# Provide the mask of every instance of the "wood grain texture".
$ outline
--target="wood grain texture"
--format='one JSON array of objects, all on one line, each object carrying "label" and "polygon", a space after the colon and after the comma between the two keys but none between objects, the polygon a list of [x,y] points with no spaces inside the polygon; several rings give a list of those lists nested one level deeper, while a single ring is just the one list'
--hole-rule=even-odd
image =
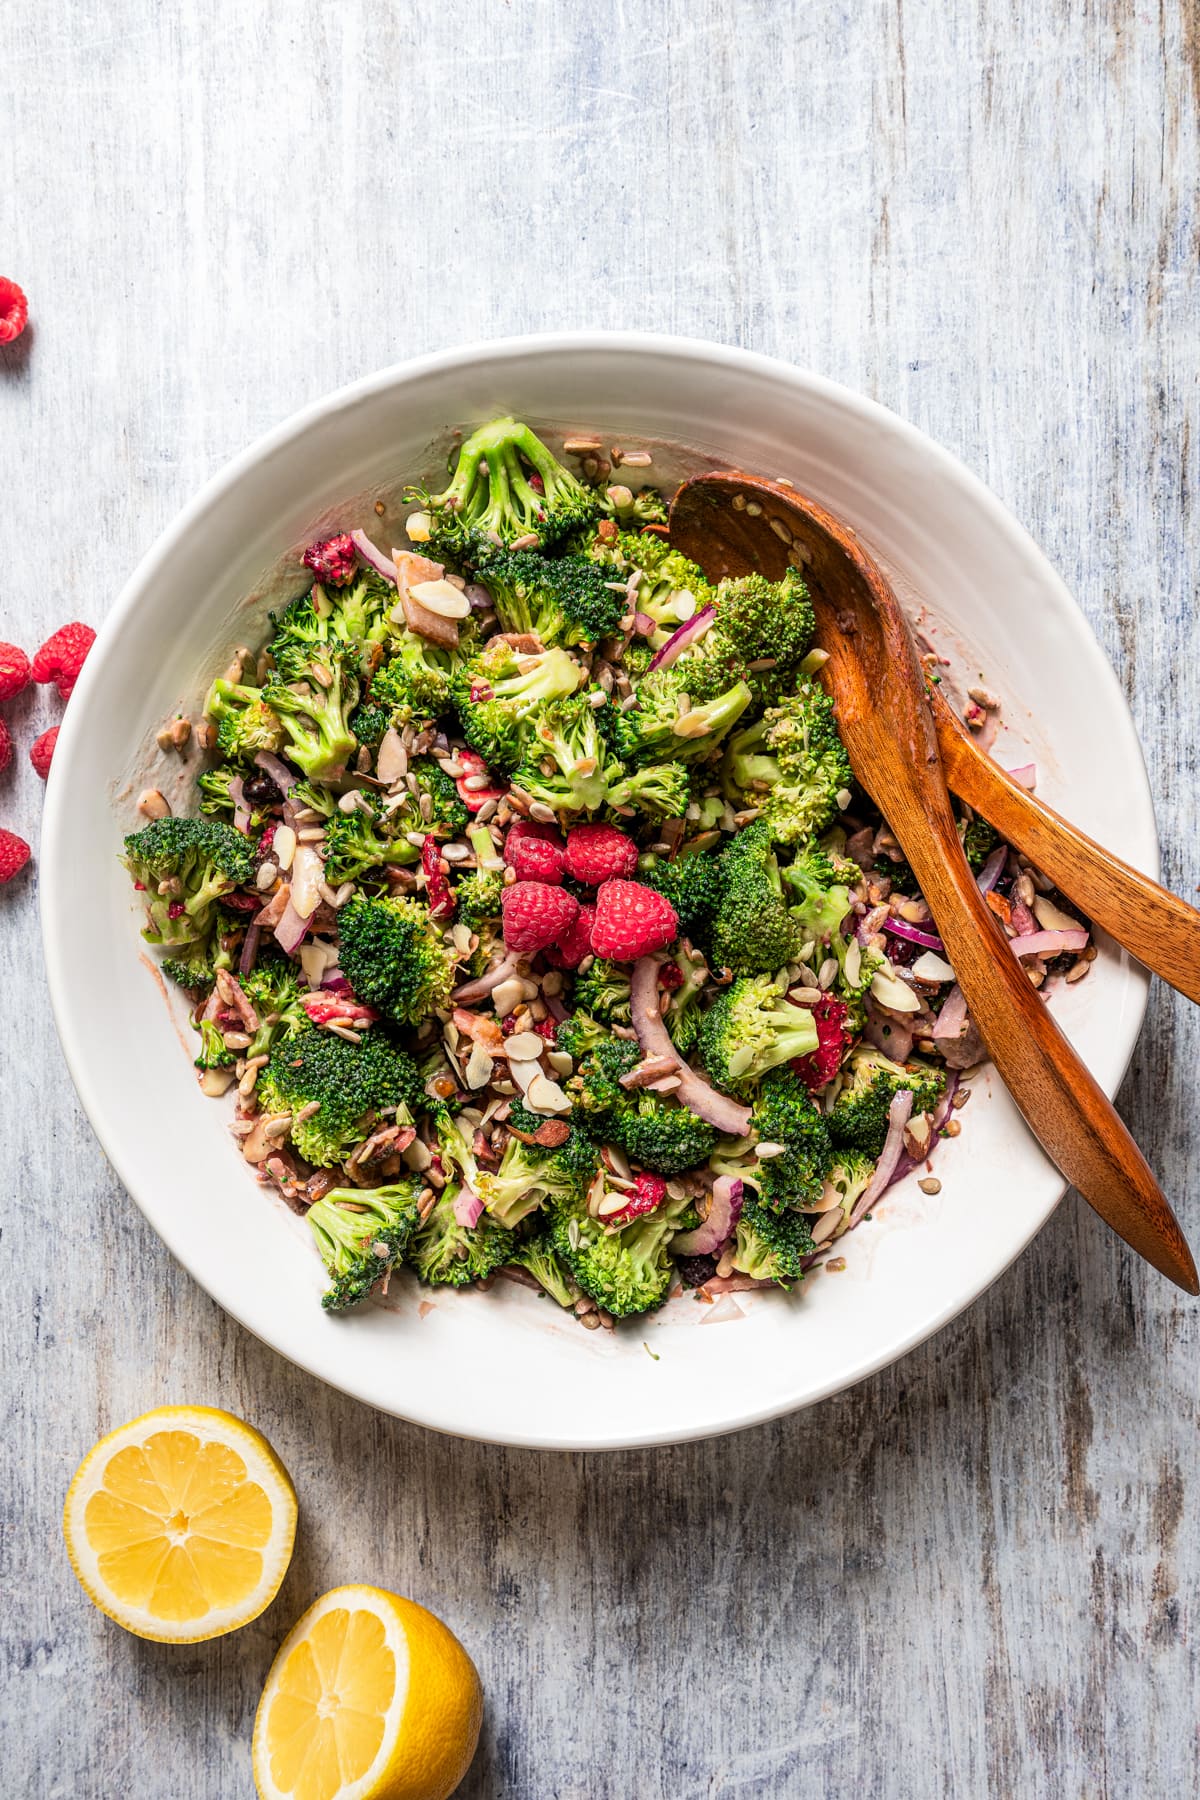
[{"label": "wood grain texture", "polygon": [[[630,323],[744,343],[813,366],[891,405],[963,456],[1028,524],[1079,597],[1130,694],[1160,802],[1167,882],[1191,893],[1197,870],[1200,623],[1195,587],[1199,29],[1189,0],[1010,3],[1005,0],[719,0],[628,6],[283,0],[266,9],[220,0],[51,0],[0,13],[0,264],[29,290],[34,326],[0,361],[0,635],[34,644],[65,616],[99,620],[134,561],[204,477],[257,433],[329,387],[406,354],[513,329]],[[489,1698],[483,1747],[462,1794],[564,1800],[1197,1794],[1198,1314],[1068,1200],[1029,1252],[972,1311],[898,1366],[813,1412],[722,1442],[627,1455],[555,1457],[455,1443],[374,1415],[291,1369],[219,1313],[164,1251],[107,1169],[69,1088],[40,978],[33,877],[0,897],[5,1032],[2,1621],[4,1789],[25,1799],[225,1800],[250,1794],[249,1722],[272,1650],[304,1602],[337,1580],[374,1578],[440,1610],[477,1656]],[[298,1555],[275,1608],[232,1641],[178,1651],[132,1641],[85,1605],[61,1552],[57,1514],[71,1469],[99,1431],[162,1400],[225,1404],[265,1429],[292,1470],[303,1502]],[[1199,1022],[1188,1004],[1158,987],[1121,1104],[1193,1235]],[[35,834],[40,792],[23,754],[0,779],[2,820]],[[22,747],[55,713],[41,692],[7,709]]]}]

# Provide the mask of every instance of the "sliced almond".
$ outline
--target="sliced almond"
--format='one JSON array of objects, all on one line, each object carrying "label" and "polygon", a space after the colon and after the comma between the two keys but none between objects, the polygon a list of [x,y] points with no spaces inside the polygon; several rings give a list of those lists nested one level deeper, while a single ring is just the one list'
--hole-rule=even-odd
[{"label": "sliced almond", "polygon": [[560,1085],[539,1072],[531,1081],[526,1091],[526,1098],[530,1108],[536,1112],[558,1114],[569,1112],[572,1104]]},{"label": "sliced almond", "polygon": [[483,1089],[491,1079],[494,1069],[494,1059],[476,1042],[466,1063],[464,1072],[468,1087],[474,1090]]},{"label": "sliced almond", "polygon": [[514,1032],[505,1042],[505,1051],[509,1058],[524,1062],[538,1059],[545,1046],[544,1040],[535,1031]]},{"label": "sliced almond", "polygon": [[430,611],[444,618],[457,620],[466,617],[470,611],[470,603],[463,591],[443,577],[439,580],[420,582],[409,589],[411,596]]},{"label": "sliced almond", "polygon": [[427,542],[431,534],[432,521],[428,512],[418,511],[408,516],[405,528],[410,541],[414,543],[422,543]]},{"label": "sliced almond", "polygon": [[271,844],[271,856],[280,869],[287,870],[291,867],[297,845],[296,833],[290,826],[281,825],[276,828]]},{"label": "sliced almond", "polygon": [[528,1097],[530,1087],[535,1078],[542,1074],[540,1062],[515,1060],[510,1058],[508,1066],[510,1075],[520,1088],[523,1094]]},{"label": "sliced almond", "polygon": [[628,1196],[618,1192],[606,1194],[599,1202],[596,1211],[598,1217],[607,1218],[626,1209],[629,1203]]},{"label": "sliced almond", "polygon": [[1032,902],[1032,911],[1042,929],[1048,931],[1076,930],[1080,928],[1078,920],[1068,915],[1057,907],[1047,898],[1039,895]]},{"label": "sliced almond", "polygon": [[376,776],[379,781],[389,786],[401,779],[407,773],[408,757],[400,736],[394,727],[389,727],[380,743],[376,761]]},{"label": "sliced almond", "polygon": [[920,1012],[922,1003],[917,995],[902,980],[879,970],[873,977],[870,990],[873,997],[883,1006],[893,1011],[906,1012]]},{"label": "sliced almond", "polygon": [[912,974],[920,980],[940,983],[954,980],[954,972],[950,964],[933,951],[926,951],[911,964]]}]

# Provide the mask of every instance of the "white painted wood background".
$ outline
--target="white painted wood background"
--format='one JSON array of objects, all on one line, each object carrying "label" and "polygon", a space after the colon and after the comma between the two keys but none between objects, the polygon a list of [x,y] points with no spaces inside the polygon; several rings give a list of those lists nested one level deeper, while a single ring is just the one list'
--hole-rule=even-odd
[{"label": "white painted wood background", "polygon": [[[1088,611],[1130,694],[1158,792],[1168,879],[1185,894],[1200,880],[1195,543],[1200,22],[1192,0],[711,0],[573,1],[41,0],[0,10],[0,270],[28,288],[34,325],[0,360],[0,634],[33,645],[65,617],[99,621],[133,563],[202,480],[248,440],[327,388],[411,353],[506,331],[593,324],[679,330],[772,351],[866,390],[958,451],[1035,532]],[[1196,1411],[1200,1312],[1127,1255],[1073,1199],[980,1305],[899,1366],[814,1412],[728,1440],[661,1452],[560,1457],[458,1444],[374,1415],[291,1369],[224,1317],[165,1253],[107,1168],[68,1084],[41,979],[34,877],[0,895],[3,1233],[3,1791],[17,1800],[218,1800],[250,1794],[249,1725],[272,1650],[303,1605],[329,1584],[364,1577],[411,1594],[443,1613],[477,1657],[489,1698],[483,1743],[463,1795],[533,1800],[1195,1795],[1200,1469]],[[224,1404],[266,1430],[296,1476],[303,1516],[294,1566],[267,1617],[231,1640],[181,1651],[135,1642],[90,1609],[66,1567],[57,1517],[68,1475],[99,1431],[170,1397]],[[1196,1240],[1197,1016],[1159,989],[1121,1102]],[[24,749],[55,711],[42,693],[9,707],[19,760],[0,780],[0,819],[34,836],[41,794]]]}]

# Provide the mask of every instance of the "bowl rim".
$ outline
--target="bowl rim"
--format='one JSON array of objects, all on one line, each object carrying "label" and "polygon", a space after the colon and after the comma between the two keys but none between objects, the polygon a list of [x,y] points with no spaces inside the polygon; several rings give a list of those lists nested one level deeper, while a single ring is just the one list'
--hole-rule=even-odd
[{"label": "bowl rim", "polygon": [[[486,338],[401,360],[315,398],[257,437],[216,470],[162,530],[134,568],[101,625],[77,686],[85,698],[100,680],[118,638],[181,544],[249,471],[269,462],[318,422],[356,407],[361,401],[426,376],[552,352],[657,355],[782,381],[801,394],[817,395],[886,430],[953,480],[970,504],[1037,562],[1040,577],[1065,605],[1077,651],[1088,659],[1088,676],[1125,727],[1135,755],[1127,774],[1143,800],[1148,853],[1141,858],[1151,876],[1160,875],[1161,849],[1145,758],[1125,692],[1089,620],[1037,541],[974,471],[930,435],[876,400],[826,376],[767,354],[684,334],[597,329],[544,332]],[[52,1013],[69,1071],[96,1138],[119,1179],[162,1241],[210,1297],[256,1337],[315,1377],[366,1404],[450,1435],[537,1449],[580,1450],[649,1447],[712,1437],[762,1424],[830,1398],[902,1358],[973,1304],[1011,1266],[1056,1210],[1068,1185],[1062,1177],[1038,1218],[984,1280],[956,1294],[944,1306],[846,1370],[791,1401],[736,1408],[706,1424],[675,1432],[633,1430],[594,1437],[475,1430],[365,1396],[249,1318],[192,1270],[159,1206],[141,1197],[120,1132],[110,1129],[75,1027],[56,905],[55,865],[68,853],[62,826],[68,769],[76,756],[83,706],[66,709],[46,792],[41,829],[39,911]],[[1101,1081],[1107,1093],[1115,1094],[1129,1066],[1146,1013],[1149,973],[1132,963],[1140,994],[1115,1027],[1117,1078]]]}]

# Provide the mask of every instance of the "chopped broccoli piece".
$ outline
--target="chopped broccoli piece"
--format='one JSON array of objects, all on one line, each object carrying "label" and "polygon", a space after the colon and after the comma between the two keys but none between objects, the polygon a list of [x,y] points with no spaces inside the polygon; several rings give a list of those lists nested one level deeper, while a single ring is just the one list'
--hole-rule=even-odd
[{"label": "chopped broccoli piece", "polygon": [[525,1269],[537,1280],[546,1293],[564,1308],[571,1308],[580,1294],[565,1266],[554,1250],[548,1232],[543,1230],[520,1242],[509,1259],[511,1264]]},{"label": "chopped broccoli piece", "polygon": [[199,1052],[194,1060],[196,1068],[203,1070],[208,1070],[232,1067],[236,1062],[239,1053],[226,1047],[221,1029],[216,1023],[210,1020],[202,1020],[198,1027],[201,1042]]},{"label": "chopped broccoli piece", "polygon": [[[575,1005],[605,1024],[629,1025],[631,1017],[631,973],[629,968],[596,957],[587,971],[576,974],[574,992]],[[562,1041],[565,1026],[559,1029],[560,1047],[569,1049]],[[578,1053],[571,1049],[572,1056]]]},{"label": "chopped broccoli piece", "polygon": [[659,818],[679,818],[684,816],[691,798],[688,769],[682,762],[664,762],[634,770],[610,781],[606,797],[608,805],[619,808],[633,806],[637,811]]},{"label": "chopped broccoli piece", "polygon": [[804,679],[797,689],[756,723],[735,734],[728,743],[722,774],[728,798],[735,804],[759,806],[776,839],[788,843],[809,838],[825,829],[838,810],[838,796],[850,787],[853,778],[848,759],[837,732],[832,699],[813,682]]},{"label": "chopped broccoli piece", "polygon": [[515,1245],[513,1234],[497,1224],[485,1213],[474,1228],[458,1224],[454,1209],[459,1189],[448,1184],[412,1241],[409,1260],[420,1281],[428,1285],[461,1288],[485,1278],[505,1263],[513,1260]]},{"label": "chopped broccoli piece", "polygon": [[643,1093],[631,1098],[611,1115],[607,1130],[611,1139],[623,1148],[634,1165],[667,1177],[672,1177],[705,1163],[716,1146],[718,1133],[683,1104]]},{"label": "chopped broccoli piece", "polygon": [[547,549],[596,519],[604,502],[562,465],[528,427],[507,416],[480,427],[462,444],[453,478],[443,493],[433,495],[419,488],[409,494],[427,508],[431,516],[430,542],[438,555],[470,566],[498,542],[504,546],[533,535]]},{"label": "chopped broccoli piece", "polygon": [[375,1284],[401,1260],[417,1228],[420,1181],[408,1178],[377,1188],[334,1188],[312,1205],[306,1215],[318,1248],[332,1280],[321,1300],[324,1309],[341,1312],[365,1299]]},{"label": "chopped broccoli piece", "polygon": [[479,558],[479,578],[491,596],[504,632],[514,634],[534,633],[545,646],[595,643],[614,632],[625,609],[624,596],[608,587],[605,571],[587,558],[568,554],[552,560],[529,551],[492,550]]},{"label": "chopped broccoli piece", "polygon": [[775,1212],[748,1199],[743,1205],[736,1227],[733,1267],[739,1272],[760,1280],[770,1279],[785,1288],[803,1277],[803,1260],[815,1247],[811,1230],[803,1215],[795,1211]]},{"label": "chopped broccoli piece", "polygon": [[148,921],[143,933],[147,941],[176,948],[203,943],[211,934],[217,922],[216,906],[223,896],[252,881],[255,873],[253,843],[229,825],[212,819],[167,817],[125,837],[123,862],[133,879],[144,886]]},{"label": "chopped broccoli piece", "polygon": [[461,729],[468,744],[490,764],[509,771],[520,762],[528,743],[527,721],[545,705],[574,695],[583,679],[583,668],[564,650],[558,647],[534,654],[521,654],[497,638],[477,657],[466,663],[456,675],[454,688]]},{"label": "chopped broccoli piece", "polygon": [[392,709],[368,698],[361,701],[350,715],[349,725],[360,747],[377,748],[392,722]]},{"label": "chopped broccoli piece", "polygon": [[595,711],[583,696],[576,695],[543,708],[531,721],[524,758],[512,779],[533,800],[560,812],[596,811],[604,804],[607,790],[606,749],[600,735]]},{"label": "chopped broccoli piece", "polygon": [[551,1204],[549,1233],[552,1246],[582,1291],[616,1318],[652,1311],[666,1299],[674,1270],[666,1249],[672,1236],[680,1227],[689,1202],[667,1200],[661,1207],[613,1231],[591,1217],[583,1200]]},{"label": "chopped broccoli piece", "polygon": [[[559,1024],[556,1033],[556,1048],[571,1056],[577,1063],[600,1045],[610,1042],[610,1035],[603,1023],[598,1023],[596,1018],[589,1016],[589,1010],[578,1010]],[[583,1008],[584,1004],[579,993],[578,983],[582,978],[577,976],[576,999],[577,1006]]]},{"label": "chopped broccoli piece", "polygon": [[989,823],[979,817],[963,825],[961,832],[963,849],[971,868],[978,871],[1001,842],[999,835]]},{"label": "chopped broccoli piece", "polygon": [[[357,1044],[324,1030],[306,1025],[284,1037],[272,1050],[270,1061],[260,1074],[257,1090],[263,1110],[275,1114],[292,1113],[291,1140],[299,1154],[317,1168],[339,1163],[367,1135],[372,1116],[384,1107],[405,1107],[410,1115],[426,1106],[420,1074],[414,1062],[376,1027],[368,1029]],[[303,1120],[296,1116],[315,1100],[319,1110]]]},{"label": "chopped broccoli piece", "polygon": [[385,814],[377,802],[364,796],[369,811],[359,807],[349,814],[335,809],[325,827],[325,879],[333,888],[346,881],[358,881],[371,872],[389,865],[407,865],[420,860],[420,850],[408,841],[407,832],[422,829],[422,822],[416,806],[403,806]]},{"label": "chopped broccoli piece", "polygon": [[720,582],[716,593],[717,617],[716,631],[736,667],[768,657],[775,659],[781,671],[792,672],[803,659],[811,645],[815,621],[812,603],[804,580],[798,571],[790,567],[779,582],[771,582],[759,573]]},{"label": "chopped broccoli piece", "polygon": [[791,909],[800,925],[803,939],[827,942],[839,929],[851,907],[851,894],[841,874],[852,872],[857,880],[858,873],[854,865],[842,861],[840,870],[829,856],[814,843],[803,849],[793,862],[781,869],[782,880],[791,902]]},{"label": "chopped broccoli piece", "polygon": [[217,746],[222,755],[234,761],[251,761],[258,750],[278,752],[284,741],[284,729],[278,714],[268,702],[263,689],[249,685],[235,684],[220,678],[213,682],[205,702],[205,716],[217,724]]},{"label": "chopped broccoli piece", "polygon": [[764,1078],[751,1121],[760,1143],[783,1144],[784,1154],[758,1160],[759,1196],[761,1204],[777,1212],[789,1207],[803,1208],[820,1202],[832,1154],[826,1120],[801,1081],[790,1068],[782,1067],[773,1070]]},{"label": "chopped broccoli piece", "polygon": [[340,649],[325,649],[289,685],[274,677],[263,691],[263,698],[281,719],[289,741],[287,754],[310,778],[328,780],[341,774],[358,747],[348,721],[359,699],[359,680],[349,667],[346,653]]},{"label": "chopped broccoli piece", "polygon": [[454,890],[457,920],[482,937],[492,935],[491,929],[501,919],[504,882],[502,871],[484,869],[483,860],[497,860],[496,846],[486,826],[476,826],[469,831],[469,839],[476,858],[476,870],[458,880]]},{"label": "chopped broccoli piece", "polygon": [[799,920],[789,911],[783,890],[771,829],[756,819],[733,838],[718,860],[721,889],[709,934],[715,965],[728,967],[736,976],[772,972],[797,959],[804,940]]},{"label": "chopped broccoli piece", "polygon": [[281,952],[277,956],[262,950],[253,970],[240,978],[242,989],[258,1015],[259,1025],[245,1054],[248,1058],[269,1054],[278,1038],[306,1025],[308,1021],[302,1002],[306,989],[302,984],[295,964]]},{"label": "chopped broccoli piece", "polygon": [[649,641],[657,649],[682,624],[715,600],[715,592],[697,566],[657,534],[622,530],[615,543],[597,539],[589,553],[600,564],[625,575],[640,572],[634,598],[636,609],[652,618],[658,628]]},{"label": "chopped broccoli piece", "polygon": [[598,1168],[598,1155],[594,1144],[574,1127],[561,1147],[547,1151],[511,1135],[497,1171],[480,1170],[475,1186],[489,1213],[504,1227],[511,1229],[548,1199],[573,1199],[585,1196]]},{"label": "chopped broccoli piece", "polygon": [[664,861],[652,856],[642,858],[638,872],[638,880],[657,891],[670,902],[677,916],[681,934],[688,936],[702,934],[709,924],[721,897],[722,883],[718,858],[699,853],[672,861]]},{"label": "chopped broccoli piece", "polygon": [[[572,1097],[574,1122],[593,1135],[602,1134],[613,1114],[628,1104],[628,1091],[620,1086],[620,1078],[631,1071],[641,1059],[640,1047],[636,1041],[609,1036],[596,1043],[576,1060],[576,1069],[568,1084],[568,1091]],[[559,1042],[563,1042],[564,1025],[560,1029]]]},{"label": "chopped broccoli piece", "polygon": [[719,994],[704,1018],[699,1035],[700,1052],[709,1075],[724,1090],[741,1098],[751,1095],[764,1075],[772,1068],[817,1049],[819,1040],[812,1012],[785,1001],[785,986],[765,975],[737,980]]},{"label": "chopped broccoli piece", "polygon": [[652,762],[689,762],[708,755],[732,729],[751,702],[752,693],[745,681],[735,678],[725,690],[699,704],[687,685],[687,659],[644,676],[637,687],[637,706],[616,716],[615,739],[621,758],[636,764]]},{"label": "chopped broccoli piece", "polygon": [[827,1174],[823,1192],[827,1202],[835,1197],[842,1210],[844,1218],[848,1220],[855,1204],[867,1187],[875,1170],[875,1161],[862,1151],[847,1148],[839,1151]]},{"label": "chopped broccoli piece", "polygon": [[397,653],[372,675],[368,696],[370,707],[388,711],[390,722],[397,725],[420,724],[436,720],[449,711],[452,703],[452,680],[457,664],[451,655],[412,632],[404,631],[399,635]]},{"label": "chopped broccoli piece", "polygon": [[339,913],[340,965],[359,1001],[401,1025],[417,1025],[448,999],[453,983],[456,958],[426,906],[412,898],[368,897],[357,894]]},{"label": "chopped broccoli piece", "polygon": [[912,1117],[934,1110],[945,1089],[945,1075],[931,1066],[915,1063],[899,1064],[871,1046],[861,1046],[852,1051],[844,1073],[844,1084],[828,1117],[829,1132],[835,1146],[857,1149],[876,1159],[883,1149],[888,1129],[888,1113],[892,1099],[902,1087],[913,1092]]}]

